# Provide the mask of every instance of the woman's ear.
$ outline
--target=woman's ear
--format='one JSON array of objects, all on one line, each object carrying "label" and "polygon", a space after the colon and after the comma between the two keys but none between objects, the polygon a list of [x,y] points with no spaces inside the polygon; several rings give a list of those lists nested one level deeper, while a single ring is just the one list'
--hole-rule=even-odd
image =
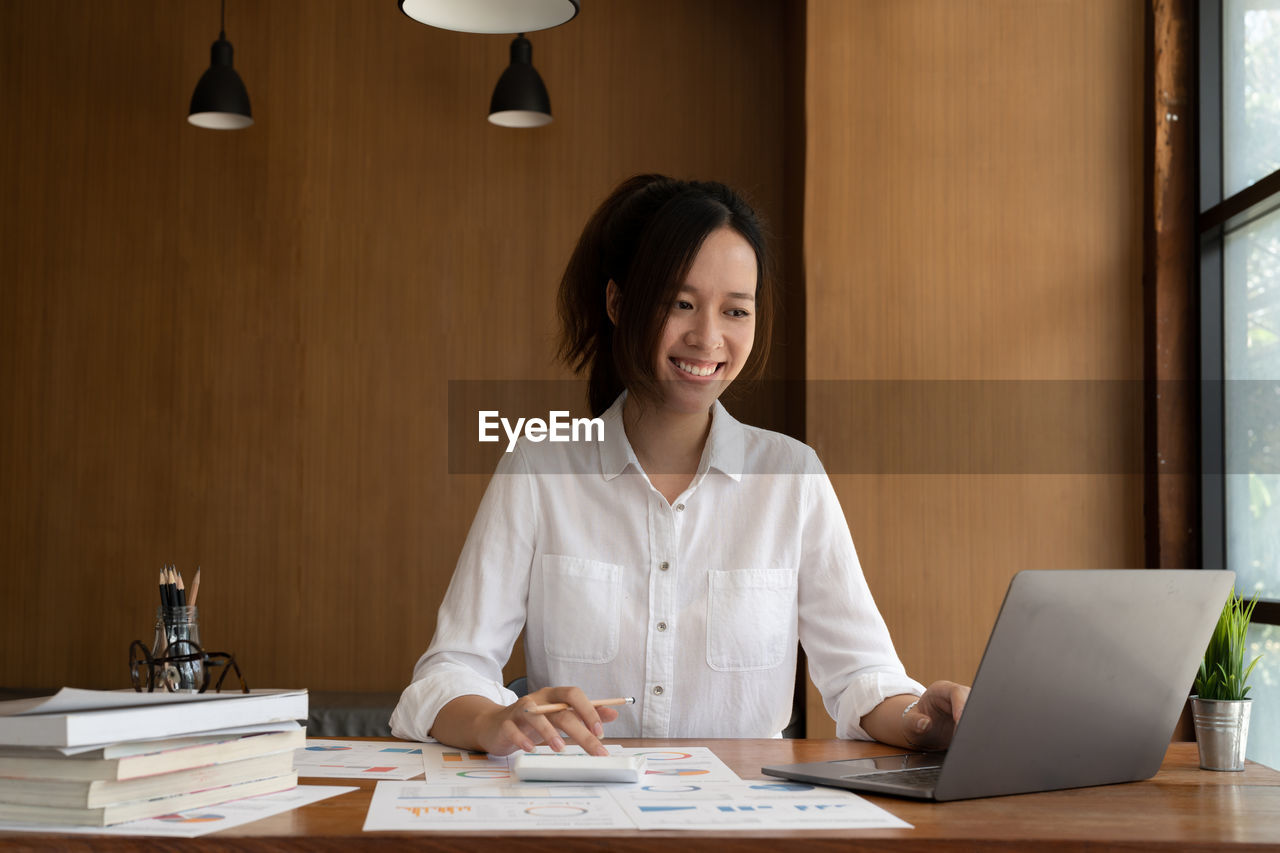
[{"label": "woman's ear", "polygon": [[606,293],[606,309],[608,317],[615,327],[618,325],[619,304],[621,296],[620,290],[614,281],[610,279],[607,284]]}]

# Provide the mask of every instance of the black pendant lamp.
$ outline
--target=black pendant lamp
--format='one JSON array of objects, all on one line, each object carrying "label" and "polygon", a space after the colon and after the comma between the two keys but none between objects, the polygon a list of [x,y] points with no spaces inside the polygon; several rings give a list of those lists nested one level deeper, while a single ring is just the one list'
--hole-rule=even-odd
[{"label": "black pendant lamp", "polygon": [[212,44],[210,67],[206,70],[197,84],[190,103],[188,121],[195,126],[210,129],[230,130],[248,127],[254,123],[247,89],[233,66],[233,47],[225,38],[225,0],[222,0],[222,13],[219,38]]},{"label": "black pendant lamp", "polygon": [[579,0],[399,0],[400,9],[404,14],[422,23],[440,28],[464,32],[493,34],[530,32],[557,26],[575,17],[579,10]]},{"label": "black pendant lamp", "polygon": [[531,62],[531,45],[521,32],[510,46],[510,64],[500,77],[492,96],[488,120],[495,125],[517,128],[537,127],[550,123],[552,119],[549,96],[541,78]]}]

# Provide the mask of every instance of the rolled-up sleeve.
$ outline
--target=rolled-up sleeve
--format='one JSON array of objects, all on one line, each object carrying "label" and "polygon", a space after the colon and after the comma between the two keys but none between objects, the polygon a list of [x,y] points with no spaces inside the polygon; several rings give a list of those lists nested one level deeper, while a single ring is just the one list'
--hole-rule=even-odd
[{"label": "rolled-up sleeve", "polygon": [[872,740],[860,724],[861,718],[891,695],[924,693],[924,687],[908,676],[897,655],[885,623],[873,599],[860,566],[847,523],[834,490],[817,457],[811,451],[807,467],[801,534],[802,550],[798,610],[800,639],[807,656],[811,678],[823,697],[825,707],[837,723],[837,735],[842,738]]},{"label": "rolled-up sleeve", "polygon": [[462,695],[479,695],[506,706],[518,698],[502,685],[502,669],[525,622],[530,572],[536,537],[537,517],[527,465],[520,448],[502,458],[480,504],[438,614],[434,639],[414,668],[413,679],[402,694],[390,720],[393,735],[410,740],[426,739],[439,712],[447,703]]}]

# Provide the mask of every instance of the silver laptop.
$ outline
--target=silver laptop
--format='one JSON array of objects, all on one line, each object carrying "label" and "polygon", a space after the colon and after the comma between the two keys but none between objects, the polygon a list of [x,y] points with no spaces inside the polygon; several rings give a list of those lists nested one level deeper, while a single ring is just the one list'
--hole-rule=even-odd
[{"label": "silver laptop", "polygon": [[859,791],[941,801],[1016,794],[1150,779],[1160,767],[1206,646],[1235,577],[1234,572],[1206,570],[1067,570],[1020,572],[1012,579],[948,752],[920,753],[763,767],[763,773],[792,780]]}]

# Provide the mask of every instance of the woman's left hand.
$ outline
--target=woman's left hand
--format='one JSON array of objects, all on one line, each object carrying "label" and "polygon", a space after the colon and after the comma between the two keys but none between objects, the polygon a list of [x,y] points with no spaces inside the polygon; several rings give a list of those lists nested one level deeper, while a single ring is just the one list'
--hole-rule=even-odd
[{"label": "woman's left hand", "polygon": [[923,750],[943,750],[949,747],[957,723],[961,716],[970,691],[970,687],[949,681],[936,681],[929,686],[924,694],[901,714],[903,740],[912,747]]}]

